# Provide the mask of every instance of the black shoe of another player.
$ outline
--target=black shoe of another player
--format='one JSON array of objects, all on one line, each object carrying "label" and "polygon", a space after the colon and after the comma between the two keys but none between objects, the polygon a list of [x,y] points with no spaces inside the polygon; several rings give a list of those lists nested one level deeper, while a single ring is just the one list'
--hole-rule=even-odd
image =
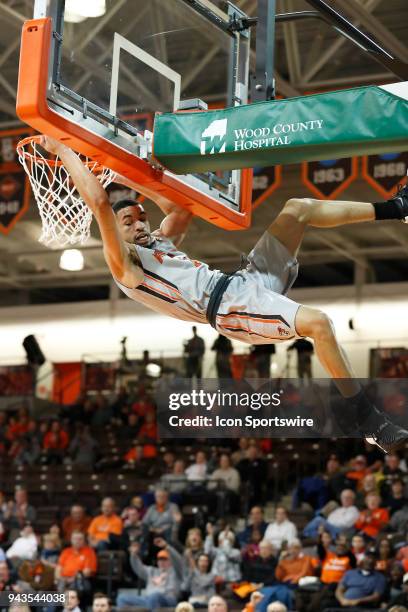
[{"label": "black shoe of another player", "polygon": [[386,453],[391,453],[396,451],[407,443],[408,443],[408,431],[402,427],[393,423],[387,416],[374,409],[373,413],[361,427],[363,435],[368,443],[376,445]]},{"label": "black shoe of another player", "polygon": [[404,223],[408,223],[408,182],[404,186],[400,187],[397,193],[394,197],[389,200],[391,202],[395,202],[401,211],[402,219],[400,220]]}]

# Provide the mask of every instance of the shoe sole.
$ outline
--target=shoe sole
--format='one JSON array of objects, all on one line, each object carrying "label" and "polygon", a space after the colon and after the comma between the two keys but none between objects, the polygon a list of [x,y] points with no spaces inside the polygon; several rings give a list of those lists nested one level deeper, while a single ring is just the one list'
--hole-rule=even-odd
[{"label": "shoe sole", "polygon": [[392,445],[388,446],[385,448],[378,443],[374,438],[365,438],[368,444],[375,445],[380,448],[383,452],[387,454],[395,452],[400,449],[406,445],[407,441],[406,439],[402,440],[399,441]]}]

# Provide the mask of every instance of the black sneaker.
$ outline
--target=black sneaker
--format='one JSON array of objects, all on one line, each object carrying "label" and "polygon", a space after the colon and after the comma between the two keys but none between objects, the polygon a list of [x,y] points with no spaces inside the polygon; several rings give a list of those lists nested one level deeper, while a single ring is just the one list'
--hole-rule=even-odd
[{"label": "black sneaker", "polygon": [[390,201],[396,202],[401,211],[402,215],[401,221],[404,223],[408,223],[408,182],[403,186],[399,186],[397,194],[393,197]]},{"label": "black sneaker", "polygon": [[408,443],[408,431],[405,429],[391,422],[388,417],[380,413],[376,409],[376,417],[372,421],[372,425],[368,422],[364,423],[363,428],[363,434],[367,442],[371,444],[376,445],[386,453],[395,452],[407,443]]}]

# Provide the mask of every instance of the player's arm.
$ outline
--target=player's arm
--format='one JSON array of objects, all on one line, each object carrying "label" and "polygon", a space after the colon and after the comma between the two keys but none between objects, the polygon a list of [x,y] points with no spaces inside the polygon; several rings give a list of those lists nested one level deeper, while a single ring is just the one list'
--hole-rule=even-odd
[{"label": "player's arm", "polygon": [[185,209],[171,202],[166,198],[148,188],[136,184],[125,177],[118,176],[116,181],[132,189],[137,189],[143,195],[154,202],[161,210],[166,215],[160,226],[160,233],[171,240],[177,246],[181,243],[187,231],[193,217],[192,213]]},{"label": "player's arm", "polygon": [[58,155],[72,179],[80,195],[91,210],[97,221],[102,237],[104,254],[106,261],[113,276],[126,286],[135,287],[143,281],[143,271],[130,256],[128,249],[119,232],[114,212],[113,212],[106,192],[97,178],[82,162],[74,152],[66,146],[52,138],[43,135],[40,145],[53,154]]}]

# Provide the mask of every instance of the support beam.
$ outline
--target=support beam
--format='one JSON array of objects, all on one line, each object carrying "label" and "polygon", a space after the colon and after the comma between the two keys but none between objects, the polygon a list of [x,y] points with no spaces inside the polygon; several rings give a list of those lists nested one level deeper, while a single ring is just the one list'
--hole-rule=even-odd
[{"label": "support beam", "polygon": [[337,4],[343,10],[349,14],[351,18],[358,21],[367,31],[372,32],[376,40],[383,45],[397,58],[408,64],[408,50],[406,46],[380,22],[380,20],[354,0],[337,0]]},{"label": "support beam", "polygon": [[[327,63],[336,55],[346,42],[345,37],[339,37],[317,60],[303,75],[302,84],[310,84],[311,79],[321,70],[323,66]],[[364,7],[365,11],[368,12],[374,11],[377,6],[383,1],[381,0],[366,0]],[[359,26],[361,22],[357,21],[355,25]]]},{"label": "support beam", "polygon": [[[126,37],[129,33],[145,15],[149,9],[147,4],[143,9],[139,12],[134,20],[129,22],[122,32],[122,36]],[[112,36],[112,40],[111,42],[100,56],[96,60],[97,65],[101,65],[108,57],[112,55],[113,43],[114,40]],[[92,74],[92,71],[86,71],[74,85],[74,90],[77,91],[83,86]]]},{"label": "support beam", "polygon": [[[290,83],[299,83],[301,80],[301,65],[296,22],[283,23],[283,31],[285,44],[285,48],[290,78]],[[286,5],[287,12],[293,12],[294,8],[292,0],[287,0]]]}]

